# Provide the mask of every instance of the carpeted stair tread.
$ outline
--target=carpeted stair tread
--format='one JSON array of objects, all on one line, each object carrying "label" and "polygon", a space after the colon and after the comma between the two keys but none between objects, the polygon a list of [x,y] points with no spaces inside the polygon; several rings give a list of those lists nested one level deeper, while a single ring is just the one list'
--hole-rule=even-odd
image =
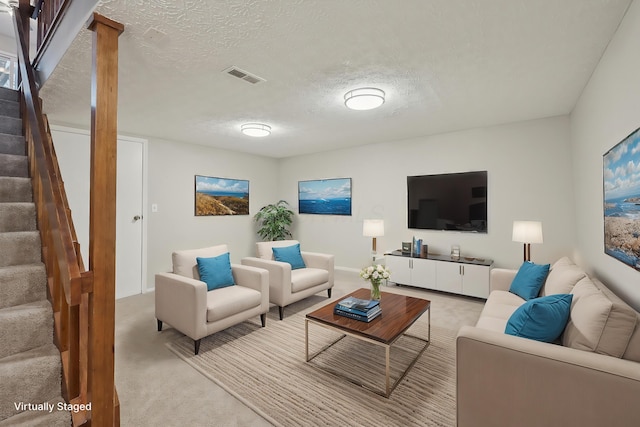
[{"label": "carpeted stair tread", "polygon": [[13,266],[11,265],[33,264],[41,261],[41,245],[39,232],[35,231],[22,231],[20,232],[14,232],[0,233],[0,267]]},{"label": "carpeted stair tread", "polygon": [[26,178],[12,177],[0,176],[0,203],[9,202],[29,202],[33,201],[32,194],[31,178]]},{"label": "carpeted stair tread", "polygon": [[0,88],[0,99],[13,101],[18,103],[19,99],[19,95],[18,91],[6,88]]},{"label": "carpeted stair tread", "polygon": [[36,215],[35,204],[31,202],[9,202],[5,203],[0,203],[0,233],[19,231],[33,231],[37,230],[36,223]]},{"label": "carpeted stair tread", "polygon": [[28,351],[0,359],[0,402],[0,422],[21,412],[15,408],[14,402],[39,403],[59,398],[61,394],[61,366],[60,355],[54,344],[47,344]]},{"label": "carpeted stair tread", "polygon": [[60,410],[59,403],[64,403],[64,400],[60,399],[55,399],[48,402],[51,408],[53,408],[52,413],[30,410],[24,411],[3,421],[0,421],[0,427],[38,427],[42,426],[53,427],[69,427],[71,424],[71,416],[70,411]]},{"label": "carpeted stair tread", "polygon": [[0,309],[0,349],[0,359],[6,357],[38,347],[52,342],[53,332],[53,313],[49,301],[45,299],[40,301]]},{"label": "carpeted stair tread", "polygon": [[4,133],[14,135],[22,135],[22,120],[19,118],[3,116],[0,116],[0,133]]},{"label": "carpeted stair tread", "polygon": [[17,177],[29,177],[28,164],[28,157],[24,155],[4,154],[0,154],[0,176]]},{"label": "carpeted stair tread", "polygon": [[33,302],[46,299],[46,271],[43,263],[3,267],[0,268],[0,309]]},{"label": "carpeted stair tread", "polygon": [[25,155],[26,153],[26,146],[24,136],[18,135],[12,135],[0,133],[0,153],[6,154]]},{"label": "carpeted stair tread", "polygon": [[19,103],[15,101],[0,99],[0,116],[6,116],[16,118],[20,118],[20,110]]}]

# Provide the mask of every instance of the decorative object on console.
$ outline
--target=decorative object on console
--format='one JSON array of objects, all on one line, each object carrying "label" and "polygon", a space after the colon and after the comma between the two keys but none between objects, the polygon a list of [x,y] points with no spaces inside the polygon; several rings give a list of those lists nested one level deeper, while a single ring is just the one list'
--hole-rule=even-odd
[{"label": "decorative object on console", "polygon": [[458,245],[452,245],[451,250],[451,255],[450,253],[451,258],[455,260],[459,260],[460,258],[460,246]]},{"label": "decorative object on console", "polygon": [[409,254],[411,253],[412,243],[410,242],[402,242],[402,247],[401,252],[404,254]]},{"label": "decorative object on console", "polygon": [[381,296],[380,291],[380,287],[383,281],[386,281],[390,276],[390,272],[388,268],[380,264],[364,267],[360,273],[360,277],[367,281],[371,281],[371,300],[380,300]]},{"label": "decorative object on console", "polygon": [[512,241],[516,242],[520,242],[524,244],[524,261],[530,261],[530,244],[533,243],[539,244],[543,243],[542,223],[538,221],[514,221],[513,224]]},{"label": "decorative object on console", "polygon": [[372,255],[374,262],[377,254],[376,238],[384,236],[384,221],[381,219],[365,219],[363,222],[363,236],[372,238]]},{"label": "decorative object on console", "polygon": [[[606,153],[603,156],[604,220],[604,252],[629,266],[640,271],[640,178],[637,171],[640,166],[640,128],[637,129]],[[635,172],[628,167],[628,165],[635,165]]]},{"label": "decorative object on console", "polygon": [[284,240],[292,235],[288,228],[292,223],[294,212],[289,208],[289,204],[285,200],[281,200],[274,204],[270,204],[261,208],[259,212],[255,214],[254,219],[259,225],[257,233],[264,241],[273,241]]},{"label": "decorative object on console", "polygon": [[385,101],[385,92],[380,89],[368,87],[351,90],[344,95],[345,103],[346,107],[353,110],[368,110],[380,107]]},{"label": "decorative object on console", "polygon": [[241,215],[249,215],[249,180],[244,180],[230,179],[195,175],[195,202],[194,206],[195,216]]},{"label": "decorative object on console", "polygon": [[349,216],[352,214],[351,193],[351,178],[337,178],[333,179],[311,180],[298,182],[299,213],[304,214],[343,215]]}]

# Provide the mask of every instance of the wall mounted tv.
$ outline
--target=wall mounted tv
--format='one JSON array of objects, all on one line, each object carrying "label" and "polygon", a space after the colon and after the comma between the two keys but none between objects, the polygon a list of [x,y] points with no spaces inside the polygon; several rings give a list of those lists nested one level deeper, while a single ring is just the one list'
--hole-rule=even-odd
[{"label": "wall mounted tv", "polygon": [[487,233],[487,171],[474,171],[476,172],[453,173],[432,175],[412,176],[407,176],[408,212],[408,228],[413,229],[446,230]]}]

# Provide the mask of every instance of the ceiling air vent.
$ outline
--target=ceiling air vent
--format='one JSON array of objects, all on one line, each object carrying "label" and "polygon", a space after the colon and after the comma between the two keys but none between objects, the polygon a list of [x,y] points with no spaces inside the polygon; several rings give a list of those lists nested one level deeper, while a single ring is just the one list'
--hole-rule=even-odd
[{"label": "ceiling air vent", "polygon": [[256,84],[267,80],[240,69],[234,66],[233,66],[222,71],[230,75],[243,80],[252,84]]}]

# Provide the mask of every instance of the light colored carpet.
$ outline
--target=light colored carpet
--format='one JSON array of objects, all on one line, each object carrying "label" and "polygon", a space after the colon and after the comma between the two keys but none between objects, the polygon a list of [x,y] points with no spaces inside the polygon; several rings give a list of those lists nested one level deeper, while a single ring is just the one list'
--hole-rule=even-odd
[{"label": "light colored carpet", "polygon": [[[362,379],[366,384],[377,389],[384,388],[384,348],[347,337],[308,363],[304,359],[304,314],[327,303],[327,298],[315,296],[289,307],[284,321],[276,320],[275,310],[270,313],[266,328],[261,328],[257,322],[245,322],[202,340],[200,355],[193,355],[193,342],[185,336],[167,344],[170,350],[276,426],[296,426],[303,425],[326,426],[346,425],[353,426],[455,426],[455,331],[431,324],[431,344],[388,399],[318,368],[327,365],[349,376]],[[420,348],[420,342],[411,338],[401,338],[391,352],[392,380],[398,378]],[[310,351],[314,352],[340,335],[312,323],[310,327]],[[425,313],[409,331],[412,335],[427,338],[427,317]]]}]

